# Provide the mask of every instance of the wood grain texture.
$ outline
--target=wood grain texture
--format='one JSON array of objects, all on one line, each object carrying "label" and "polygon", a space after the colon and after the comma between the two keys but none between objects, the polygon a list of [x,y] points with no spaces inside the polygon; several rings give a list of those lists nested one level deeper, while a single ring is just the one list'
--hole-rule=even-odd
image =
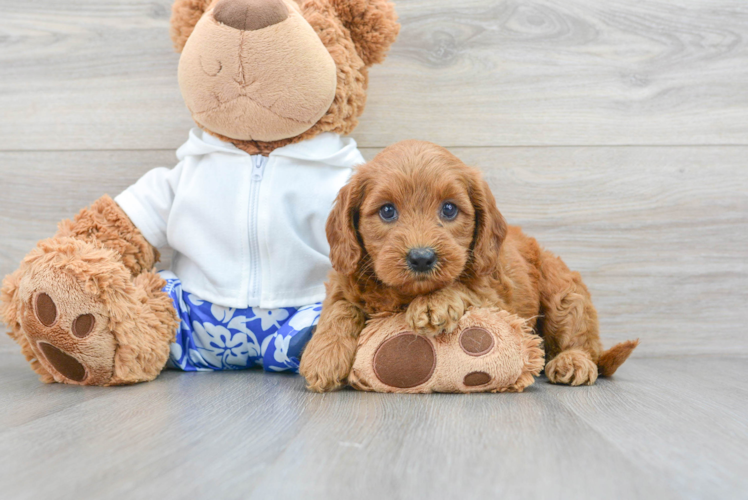
[{"label": "wood grain texture", "polygon": [[[591,290],[601,319],[604,344],[641,337],[643,344],[634,355],[748,353],[748,338],[743,330],[748,321],[748,180],[745,164],[748,147],[693,147],[671,148],[647,147],[561,147],[557,148],[453,148],[454,153],[468,163],[483,168],[505,217],[563,258],[570,267],[581,272]],[[0,176],[4,184],[0,205],[0,275],[10,273],[38,240],[53,235],[57,223],[105,193],[115,195],[152,167],[174,165],[174,153],[165,151],[111,152],[35,152],[0,153]],[[379,150],[363,149],[369,159]]]},{"label": "wood grain texture", "polygon": [[[378,395],[344,391],[323,396],[306,392],[300,377],[257,372],[194,374],[167,372],[151,383],[121,388],[86,388],[40,384],[11,339],[0,334],[0,490],[4,499],[215,498],[227,499],[600,498],[744,498],[748,496],[748,383],[748,168],[748,5],[740,0],[527,0],[396,0],[403,29],[385,64],[372,70],[368,107],[354,135],[368,159],[384,146],[406,138],[427,139],[449,147],[466,162],[483,168],[505,216],[581,272],[599,309],[604,344],[639,337],[643,343],[613,379],[601,379],[594,387],[553,387],[542,378],[522,395]],[[177,88],[177,59],[167,34],[171,0],[0,0],[0,276],[12,271],[37,240],[53,235],[57,222],[106,193],[115,195],[153,167],[175,165],[175,152],[193,125]]]},{"label": "wood grain texture", "polygon": [[[748,41],[748,7],[742,0],[654,0],[649,2],[577,0],[466,0],[460,1],[402,0],[396,2],[403,29],[385,64],[372,70],[368,108],[355,135],[362,146],[382,147],[401,139],[422,138],[448,146],[542,145],[719,144],[746,144],[745,122],[748,117]],[[176,76],[178,59],[168,39],[169,0],[77,0],[73,2],[0,0],[0,150],[172,149],[180,145],[191,120],[179,93]]]},{"label": "wood grain texture", "polygon": [[41,239],[50,237],[55,233],[58,222],[64,218],[69,218],[104,194],[115,196],[149,170],[161,166],[173,167],[177,162],[175,151],[104,151],[100,152],[76,152],[0,153],[0,178],[2,182],[0,201],[0,274],[4,275],[16,268],[22,257]]},{"label": "wood grain texture", "polygon": [[384,395],[345,391],[323,395],[306,392],[300,377],[251,371],[204,374],[165,372],[155,382],[122,388],[84,388],[40,384],[17,353],[0,352],[0,480],[5,498],[109,499],[122,498],[334,498],[379,499],[450,498],[742,498],[748,490],[746,447],[748,443],[746,358],[722,357],[632,359],[611,379],[601,379],[596,386],[575,388],[551,386],[543,377],[523,394],[433,395]]}]

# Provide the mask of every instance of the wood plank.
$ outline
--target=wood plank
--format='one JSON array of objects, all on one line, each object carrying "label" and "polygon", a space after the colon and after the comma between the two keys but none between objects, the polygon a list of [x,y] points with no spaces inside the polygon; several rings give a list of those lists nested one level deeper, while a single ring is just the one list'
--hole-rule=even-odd
[{"label": "wood plank", "polygon": [[73,217],[81,208],[88,205],[106,193],[114,197],[149,170],[161,166],[173,167],[177,162],[174,151],[105,151],[91,152],[0,153],[0,178],[2,182],[2,195],[0,199],[0,275],[5,275],[15,269],[23,256],[30,251],[38,240],[53,236],[60,219]]},{"label": "wood plank", "polygon": [[[116,388],[73,388],[56,384],[46,387],[47,392],[56,391],[58,411],[29,420],[26,424],[0,430],[3,454],[0,461],[5,469],[0,475],[4,490],[14,498],[30,498],[41,493],[56,498],[118,498],[150,488],[160,489],[159,498],[212,497],[211,493],[217,490],[229,495],[231,491],[248,489],[294,435],[300,419],[306,419],[304,402],[308,395],[302,390],[300,377],[247,371],[230,373],[166,373],[153,382],[136,386]],[[15,402],[16,412],[29,414],[48,405],[39,395]],[[3,390],[10,401],[20,391],[11,387]],[[78,403],[62,409],[64,398]],[[32,481],[42,473],[46,481]],[[87,397],[79,402],[81,393]]]},{"label": "wood plank", "polygon": [[577,148],[565,148],[470,148],[453,150],[461,159],[484,169],[500,208],[510,222],[521,226],[545,246],[562,257],[572,269],[581,271],[600,313],[602,337],[607,345],[633,337],[643,339],[639,354],[748,352],[748,339],[744,331],[748,315],[748,189],[747,150],[741,147],[722,148]]},{"label": "wood plank", "polygon": [[[605,345],[631,338],[644,340],[636,355],[712,353],[748,353],[748,340],[743,329],[748,320],[748,172],[745,168],[746,147],[692,147],[676,148],[644,147],[576,148],[457,148],[453,151],[468,163],[483,168],[505,216],[565,259],[569,266],[580,271],[591,289],[600,317]],[[0,153],[0,176],[3,180],[3,195],[0,199],[0,276],[12,272],[37,240],[53,235],[56,223],[107,192],[114,195],[152,167],[175,164],[173,151],[109,152],[76,152]],[[377,150],[364,149],[365,157],[372,158]]]},{"label": "wood plank", "polygon": [[362,126],[355,133],[363,145],[382,145],[408,138],[426,139],[447,146],[599,145],[745,144],[748,101],[746,90],[748,13],[745,2],[716,0],[631,2],[626,0],[545,0],[515,1],[471,0],[456,2],[423,1],[398,3],[404,27],[388,65],[374,74],[369,107]]},{"label": "wood plank", "polygon": [[173,148],[182,142],[192,122],[179,93],[177,78],[178,56],[173,50],[168,36],[171,0],[78,0],[66,3],[52,1],[32,2],[1,0],[0,7],[3,13],[3,29],[6,34],[0,41],[0,97],[0,135],[9,134],[0,140],[0,150],[116,149]]},{"label": "wood plank", "polygon": [[[577,0],[492,1],[402,0],[397,3],[403,30],[386,63],[372,71],[368,108],[355,135],[362,146],[381,147],[405,138],[429,139],[447,146],[645,144],[746,144],[748,60],[748,8],[741,0],[655,0],[648,2]],[[168,36],[169,0],[79,0],[63,3],[52,0],[25,2],[0,0],[5,35],[0,40],[0,150],[174,149],[182,142],[191,121],[180,96],[176,79],[178,56],[172,52]]]},{"label": "wood plank", "polygon": [[104,389],[95,388],[93,389],[41,383],[20,353],[20,349],[13,343],[11,348],[7,343],[11,340],[7,337],[0,340],[0,379],[2,386],[0,393],[0,433],[25,425],[37,419],[47,417],[109,393]]},{"label": "wood plank", "polygon": [[[17,349],[17,345],[10,337],[0,333],[0,353],[11,351],[15,352]],[[0,321],[0,332],[6,332],[6,326]],[[20,354],[20,350],[18,350],[19,356]]]},{"label": "wood plank", "polygon": [[334,497],[411,499],[416,498],[556,498],[562,491],[565,498],[593,498],[604,492],[609,498],[674,498],[663,483],[634,462],[624,459],[610,446],[605,437],[575,418],[571,412],[559,404],[553,394],[556,389],[543,381],[523,394],[504,397],[490,394],[465,397],[450,395],[431,395],[420,397],[398,395],[344,398],[345,394],[318,396],[320,408],[265,475],[252,494],[251,499],[267,498],[278,491],[278,485],[284,485],[283,498],[311,497],[316,498]]},{"label": "wood plank", "polygon": [[596,388],[577,391],[557,391],[553,394],[568,409],[610,441],[610,446],[662,480],[683,498],[743,498],[748,491],[748,477],[742,471],[748,470],[748,456],[745,452],[745,444],[748,439],[748,422],[745,417],[748,413],[747,386],[736,379],[748,374],[745,359],[692,357],[688,358],[649,360],[645,363],[635,359],[615,381],[605,381]]},{"label": "wood plank", "polygon": [[344,391],[323,395],[306,392],[300,377],[254,371],[206,374],[167,372],[153,382],[124,388],[83,388],[39,384],[29,369],[24,383],[7,381],[23,371],[19,358],[0,353],[0,396],[3,402],[0,423],[0,483],[8,498],[177,498],[298,498],[301,492],[305,498],[494,498],[504,493],[511,498],[553,498],[562,493],[570,498],[740,498],[748,490],[746,450],[748,435],[745,419],[748,370],[742,357],[693,357],[632,359],[611,379],[600,380],[594,387],[571,388],[551,385],[542,377],[522,395],[385,395]]}]

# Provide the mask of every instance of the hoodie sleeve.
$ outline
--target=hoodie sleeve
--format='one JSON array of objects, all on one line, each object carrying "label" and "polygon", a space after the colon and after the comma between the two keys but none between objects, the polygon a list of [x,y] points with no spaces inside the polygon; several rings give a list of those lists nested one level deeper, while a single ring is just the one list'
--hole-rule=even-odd
[{"label": "hoodie sleeve", "polygon": [[135,183],[115,198],[115,202],[119,205],[152,246],[159,248],[167,245],[167,225],[182,171],[183,162],[180,162],[174,169],[157,168],[148,172]]}]

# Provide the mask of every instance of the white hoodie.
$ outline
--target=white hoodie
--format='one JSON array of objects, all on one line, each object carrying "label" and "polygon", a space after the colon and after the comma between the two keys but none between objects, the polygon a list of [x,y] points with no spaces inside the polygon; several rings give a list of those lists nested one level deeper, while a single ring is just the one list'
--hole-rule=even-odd
[{"label": "white hoodie", "polygon": [[171,269],[182,282],[184,289],[202,299],[221,306],[241,308],[252,307],[271,308],[299,306],[321,301],[325,296],[324,282],[330,269],[329,247],[325,234],[325,223],[337,193],[351,175],[353,166],[364,162],[354,140],[329,133],[322,134],[309,140],[275,149],[268,157],[249,154],[198,129],[192,129],[187,142],[177,150],[178,165],[172,169],[158,168],[152,170],[114,199],[152,245],[158,247],[169,246],[175,250]]}]

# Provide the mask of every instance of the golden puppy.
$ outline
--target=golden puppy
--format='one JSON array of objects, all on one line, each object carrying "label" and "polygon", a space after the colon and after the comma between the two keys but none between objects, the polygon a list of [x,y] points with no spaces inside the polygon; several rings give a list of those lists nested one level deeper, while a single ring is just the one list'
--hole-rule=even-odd
[{"label": "golden puppy", "polygon": [[536,240],[523,234],[519,228],[507,225],[488,186],[477,169],[470,168],[442,147],[422,141],[404,141],[386,148],[369,163],[362,165],[340,193],[326,225],[333,267],[318,328],[302,355],[300,370],[312,391],[329,391],[344,384],[351,368],[359,335],[369,317],[375,313],[404,311],[412,329],[425,335],[449,334],[469,306],[497,306],[526,319],[544,339],[547,363],[544,371],[551,382],[574,385],[593,384],[599,374],[611,376],[639,343],[629,340],[603,353],[598,331],[598,319],[590,295],[579,274],[569,270],[562,260],[539,246]]}]

